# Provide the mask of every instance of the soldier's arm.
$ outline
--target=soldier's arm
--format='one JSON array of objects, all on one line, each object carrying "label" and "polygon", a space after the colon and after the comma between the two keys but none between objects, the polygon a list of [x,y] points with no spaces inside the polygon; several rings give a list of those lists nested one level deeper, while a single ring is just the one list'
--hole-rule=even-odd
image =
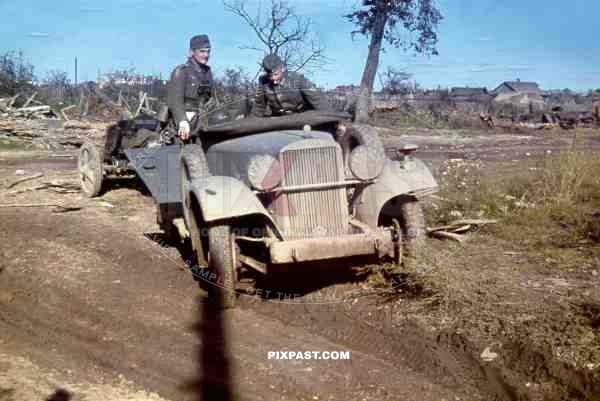
[{"label": "soldier's arm", "polygon": [[168,85],[167,94],[167,104],[172,114],[176,124],[178,124],[186,119],[184,100],[185,88],[185,74],[182,68],[177,67],[173,72]]},{"label": "soldier's arm", "polygon": [[309,104],[312,109],[316,110],[329,111],[330,107],[329,103],[327,99],[322,92],[312,85],[305,77],[300,75],[298,79],[299,83],[299,89],[302,96],[305,102]]},{"label": "soldier's arm", "polygon": [[216,88],[212,73],[212,70],[209,70],[207,76],[207,78],[209,82],[210,87],[209,94],[209,100],[212,99],[217,99]]},{"label": "soldier's arm", "polygon": [[258,93],[254,97],[254,104],[252,110],[252,116],[259,117],[265,117],[266,113],[266,108],[267,108],[265,96],[264,91],[264,86],[262,83],[262,79],[259,79],[258,88]]}]

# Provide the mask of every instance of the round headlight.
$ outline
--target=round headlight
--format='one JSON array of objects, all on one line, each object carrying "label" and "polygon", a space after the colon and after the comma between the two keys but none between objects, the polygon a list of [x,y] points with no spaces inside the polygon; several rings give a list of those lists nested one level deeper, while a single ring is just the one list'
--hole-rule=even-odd
[{"label": "round headlight", "polygon": [[355,177],[361,180],[371,180],[380,175],[384,167],[385,159],[380,153],[365,145],[359,145],[352,150],[349,159],[349,166],[352,173]]},{"label": "round headlight", "polygon": [[249,164],[247,173],[250,184],[255,188],[261,190],[270,190],[276,187],[281,183],[283,176],[283,170],[278,160],[272,156],[267,154],[268,155],[257,155],[252,157]]}]

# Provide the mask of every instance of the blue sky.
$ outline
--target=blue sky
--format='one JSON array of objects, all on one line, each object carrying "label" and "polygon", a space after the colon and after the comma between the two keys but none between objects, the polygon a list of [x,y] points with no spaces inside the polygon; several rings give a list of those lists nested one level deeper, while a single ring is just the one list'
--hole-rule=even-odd
[{"label": "blue sky", "polygon": [[[189,37],[198,33],[209,33],[213,47],[211,64],[217,74],[227,67],[239,65],[254,73],[262,54],[252,51],[239,49],[240,45],[253,43],[252,31],[238,18],[226,12],[220,0],[121,0],[52,2],[37,0],[0,0],[0,13],[3,23],[0,27],[0,52],[22,49],[29,61],[35,65],[37,75],[42,78],[52,69],[67,71],[73,79],[73,59],[78,58],[80,80],[95,79],[98,72],[134,67],[138,72],[168,75],[174,66],[185,61]],[[569,87],[578,90],[600,88],[600,53],[598,45],[600,2],[589,0],[572,0],[567,3],[551,0],[437,0],[444,18],[439,29],[439,57],[414,56],[389,47],[381,58],[380,72],[388,65],[414,73],[414,79],[426,87],[447,86],[486,86],[493,89],[500,81],[517,79],[538,81],[544,89]],[[368,43],[363,37],[353,41],[350,36],[353,26],[342,18],[358,2],[354,0],[290,0],[299,14],[313,19],[315,31],[326,47],[332,62],[326,69],[309,75],[317,84],[329,87],[360,82]],[[250,9],[258,0],[248,0]]]}]

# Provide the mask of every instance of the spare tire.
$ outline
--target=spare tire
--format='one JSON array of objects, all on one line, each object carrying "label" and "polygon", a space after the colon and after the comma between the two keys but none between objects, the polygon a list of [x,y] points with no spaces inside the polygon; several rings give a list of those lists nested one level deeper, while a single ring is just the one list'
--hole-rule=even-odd
[{"label": "spare tire", "polygon": [[361,180],[368,180],[373,179],[380,175],[383,170],[386,158],[385,150],[383,145],[376,130],[371,126],[363,124],[352,124],[348,129],[346,141],[350,142],[346,148],[349,152],[348,166],[354,175]]}]

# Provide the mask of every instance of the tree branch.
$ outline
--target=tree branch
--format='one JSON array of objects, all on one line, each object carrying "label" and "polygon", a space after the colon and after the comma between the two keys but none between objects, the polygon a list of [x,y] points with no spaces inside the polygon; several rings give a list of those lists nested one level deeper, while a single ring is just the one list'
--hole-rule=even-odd
[{"label": "tree branch", "polygon": [[263,10],[263,3],[259,1],[256,16],[252,18],[246,8],[246,0],[238,0],[232,1],[224,0],[225,9],[239,17],[252,29],[261,45],[247,44],[240,48],[252,50],[261,50],[269,54],[279,54],[291,70],[300,71],[298,70],[322,66],[329,61],[324,55],[325,47],[316,44],[311,32],[312,22],[309,18],[302,18],[295,14],[294,9],[284,0],[270,0],[268,10]]}]

